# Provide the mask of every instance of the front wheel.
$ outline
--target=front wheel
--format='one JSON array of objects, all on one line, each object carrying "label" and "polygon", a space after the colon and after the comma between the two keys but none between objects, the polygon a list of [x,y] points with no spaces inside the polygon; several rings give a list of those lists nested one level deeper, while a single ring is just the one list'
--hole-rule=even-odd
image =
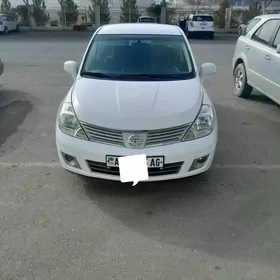
[{"label": "front wheel", "polygon": [[234,94],[239,97],[243,98],[247,98],[250,96],[253,89],[247,82],[247,78],[246,71],[245,67],[243,63],[239,63],[241,64],[238,64],[234,71]]},{"label": "front wheel", "polygon": [[242,28],[240,26],[238,29],[238,36],[241,36],[242,34]]},{"label": "front wheel", "polygon": [[5,25],[4,30],[4,34],[7,35],[8,35],[9,32],[7,27]]}]

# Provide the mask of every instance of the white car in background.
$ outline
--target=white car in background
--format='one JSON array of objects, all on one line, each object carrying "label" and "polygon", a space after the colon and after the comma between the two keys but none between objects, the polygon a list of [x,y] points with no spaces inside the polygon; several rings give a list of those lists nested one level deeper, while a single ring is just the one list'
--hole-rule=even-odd
[{"label": "white car in background", "polygon": [[149,177],[149,181],[157,181],[174,179],[191,176],[207,171],[210,167],[214,157],[217,141],[218,129],[215,109],[202,83],[204,77],[216,71],[216,66],[211,63],[204,63],[198,68],[186,37],[182,30],[176,26],[161,24],[152,24],[125,23],[101,26],[94,34],[88,45],[79,69],[75,61],[66,61],[63,68],[72,76],[74,83],[59,107],[56,125],[56,143],[60,162],[64,168],[75,173],[92,177],[111,180],[120,180],[118,158],[124,156],[142,154],[146,154]]},{"label": "white car in background", "polygon": [[147,16],[140,16],[137,21],[137,23],[157,23],[156,20],[156,18],[155,17]]},{"label": "white car in background", "polygon": [[14,31],[20,32],[20,26],[18,22],[10,16],[6,14],[0,14],[0,32],[4,33],[6,36],[9,32]]},{"label": "white car in background", "polygon": [[215,31],[214,26],[214,20],[211,14],[192,14],[188,16],[187,21],[187,27],[188,37],[191,37],[195,35],[199,36],[207,36],[210,40],[214,39],[214,35]]},{"label": "white car in background", "polygon": [[253,88],[254,88],[279,104],[280,104],[280,21],[280,14],[270,14],[258,16],[251,20],[248,26],[242,28],[242,35],[238,38],[232,63],[233,68],[234,90],[235,95],[243,98],[247,98],[251,95]]}]

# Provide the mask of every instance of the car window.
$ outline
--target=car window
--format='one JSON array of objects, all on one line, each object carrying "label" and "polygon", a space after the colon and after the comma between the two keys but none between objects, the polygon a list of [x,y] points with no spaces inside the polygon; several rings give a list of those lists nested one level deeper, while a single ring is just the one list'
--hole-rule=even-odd
[{"label": "car window", "polygon": [[161,35],[96,35],[90,46],[84,61],[81,72],[100,72],[104,74],[118,76],[119,78],[131,75],[137,76],[142,75],[161,75],[165,77],[173,75],[176,79],[181,80],[195,77],[195,71],[193,61],[189,49],[183,36]]},{"label": "car window", "polygon": [[261,20],[259,19],[253,19],[251,20],[250,20],[246,28],[246,33],[247,33]]},{"label": "car window", "polygon": [[265,44],[269,44],[269,42],[273,33],[274,32],[276,27],[279,22],[279,20],[275,19],[267,21],[260,27],[259,27],[257,31],[253,34],[252,39],[261,43]]},{"label": "car window", "polygon": [[155,18],[149,17],[142,17],[144,18],[140,18],[140,22],[155,23],[156,22]]},{"label": "car window", "polygon": [[10,21],[14,21],[14,20],[11,16],[7,16],[7,20]]},{"label": "car window", "polygon": [[205,21],[208,21],[213,22],[214,21],[212,16],[194,16],[192,20],[195,21],[203,21],[201,22]]},{"label": "car window", "polygon": [[276,48],[279,44],[280,46],[280,28],[279,28],[273,42],[273,47]]}]

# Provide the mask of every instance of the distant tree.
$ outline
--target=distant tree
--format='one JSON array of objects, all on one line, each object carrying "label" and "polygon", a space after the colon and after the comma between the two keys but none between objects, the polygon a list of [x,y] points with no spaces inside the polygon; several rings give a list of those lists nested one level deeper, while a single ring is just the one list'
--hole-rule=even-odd
[{"label": "distant tree", "polygon": [[243,17],[243,21],[246,23],[250,20],[256,16],[260,15],[262,12],[262,5],[260,5],[257,1],[253,3],[249,6],[249,9],[246,9],[244,12]]},{"label": "distant tree", "polygon": [[167,24],[171,24],[175,23],[174,21],[174,17],[176,14],[176,8],[172,7],[171,7],[170,3],[167,3],[166,8],[166,22]]},{"label": "distant tree", "polygon": [[161,12],[161,6],[162,5],[153,3],[151,6],[146,9],[147,14],[150,16],[151,16],[155,17],[157,22],[159,23],[160,22]]},{"label": "distant tree", "polygon": [[27,6],[25,5],[18,5],[15,9],[17,14],[21,17],[21,21],[25,23],[29,22],[28,17],[28,13]]},{"label": "distant tree", "polygon": [[78,7],[73,0],[58,0],[59,3],[61,7],[61,11],[59,13],[60,20],[63,26],[66,25],[72,24],[76,22],[78,18]]},{"label": "distant tree", "polygon": [[161,9],[164,4],[166,8],[166,23],[171,24],[169,23],[173,23],[173,18],[176,12],[176,9],[171,7],[170,7],[169,3],[163,2],[160,4],[153,4],[149,7],[146,10],[147,14],[156,18],[157,22],[161,22]]},{"label": "distant tree", "polygon": [[24,4],[26,5],[27,11],[28,19],[26,23],[28,23],[30,26],[31,28],[31,14],[29,0],[23,0]]},{"label": "distant tree", "polygon": [[5,14],[9,14],[12,18],[17,19],[18,15],[16,9],[11,7],[11,2],[8,0],[2,0],[2,2],[0,6],[0,13]]},{"label": "distant tree", "polygon": [[122,0],[121,11],[120,21],[124,23],[125,22],[136,22],[140,15],[139,12],[137,5],[137,1],[135,0]]},{"label": "distant tree", "polygon": [[225,19],[226,9],[230,7],[230,3],[229,0],[223,0],[220,4],[220,6],[218,10],[214,12],[214,19],[215,23],[218,27],[223,28],[225,27]]},{"label": "distant tree", "polygon": [[196,13],[199,13],[199,7],[201,3],[201,0],[195,0],[196,9]]},{"label": "distant tree", "polygon": [[12,8],[11,6],[11,2],[8,0],[2,0],[2,2],[0,6],[0,10],[2,14],[8,14],[10,13]]},{"label": "distant tree", "polygon": [[32,14],[34,19],[37,26],[44,26],[49,19],[48,15],[46,13],[46,6],[44,0],[33,0],[33,12]]},{"label": "distant tree", "polygon": [[100,19],[101,25],[103,24],[107,24],[109,23],[111,18],[110,14],[110,10],[108,4],[108,0],[90,0],[91,4],[89,7],[88,12],[89,17],[92,23],[95,23],[95,7],[98,6],[100,7]]}]

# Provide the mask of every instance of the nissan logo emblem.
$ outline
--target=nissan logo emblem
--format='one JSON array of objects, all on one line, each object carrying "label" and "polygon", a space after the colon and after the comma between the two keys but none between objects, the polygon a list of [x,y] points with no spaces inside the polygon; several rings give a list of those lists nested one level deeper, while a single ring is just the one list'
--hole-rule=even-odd
[{"label": "nissan logo emblem", "polygon": [[136,147],[140,145],[141,143],[142,145],[142,141],[141,138],[137,135],[135,134],[133,134],[129,136],[127,140],[127,141],[131,146]]}]

